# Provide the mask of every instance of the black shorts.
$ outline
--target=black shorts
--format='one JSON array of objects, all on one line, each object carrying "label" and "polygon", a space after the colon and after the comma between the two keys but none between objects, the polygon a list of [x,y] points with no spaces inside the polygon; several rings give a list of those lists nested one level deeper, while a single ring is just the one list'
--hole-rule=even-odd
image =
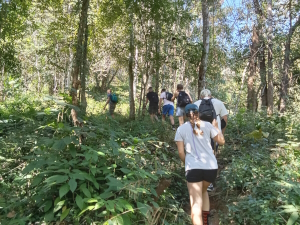
[{"label": "black shorts", "polygon": [[149,114],[157,114],[158,110],[158,105],[149,105],[149,110],[148,108]]},{"label": "black shorts", "polygon": [[194,169],[186,171],[186,178],[187,182],[192,183],[198,182],[205,181],[212,183],[214,182],[217,176],[217,173],[218,169],[205,170],[203,169]]}]

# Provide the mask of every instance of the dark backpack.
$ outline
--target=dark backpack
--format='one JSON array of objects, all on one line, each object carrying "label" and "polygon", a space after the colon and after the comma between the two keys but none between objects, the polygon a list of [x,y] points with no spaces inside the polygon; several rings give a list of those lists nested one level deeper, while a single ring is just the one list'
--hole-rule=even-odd
[{"label": "dark backpack", "polygon": [[180,107],[185,107],[187,105],[191,103],[191,101],[187,93],[183,91],[180,91],[177,98],[177,105]]},{"label": "dark backpack", "polygon": [[117,95],[113,93],[113,94],[110,95],[110,98],[111,102],[116,103],[118,103],[118,96]]},{"label": "dark backpack", "polygon": [[148,94],[150,103],[158,103],[159,101],[158,95],[154,92],[150,92],[149,96]]},{"label": "dark backpack", "polygon": [[216,115],[216,113],[213,105],[211,99],[203,99],[202,98],[201,103],[199,106],[199,117],[201,120],[206,121],[212,123],[213,120],[217,118]]},{"label": "dark backpack", "polygon": [[174,95],[168,92],[165,92],[166,96],[166,99],[170,101],[171,101],[171,100],[173,96]]}]

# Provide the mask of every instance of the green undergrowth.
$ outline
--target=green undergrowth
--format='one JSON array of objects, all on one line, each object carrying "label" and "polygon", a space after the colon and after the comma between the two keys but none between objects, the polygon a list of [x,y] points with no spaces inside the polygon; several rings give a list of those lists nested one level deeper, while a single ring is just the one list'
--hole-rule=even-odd
[{"label": "green undergrowth", "polygon": [[220,200],[227,206],[228,212],[220,212],[221,215],[220,224],[245,224],[249,225],[262,224],[268,224],[272,225],[279,224],[300,224],[299,216],[300,210],[300,144],[299,140],[300,136],[300,125],[298,116],[293,113],[286,113],[284,116],[276,115],[269,117],[264,116],[265,112],[260,113],[254,115],[240,111],[236,116],[230,119],[230,125],[226,131],[226,145],[220,156],[220,164],[224,167],[221,172],[220,178],[217,184],[222,190]]},{"label": "green undergrowth", "polygon": [[[61,221],[66,224],[188,224],[190,220],[188,215],[182,210],[183,197],[177,193],[183,190],[187,193],[182,174],[183,169],[174,146],[174,133],[170,128],[169,124],[151,123],[148,117],[138,118],[134,121],[129,121],[124,115],[127,103],[121,100],[117,107],[116,120],[111,119],[103,109],[106,96],[98,96],[98,100],[88,95],[88,108],[85,117],[78,112],[79,120],[83,122],[83,127],[73,127],[70,115],[71,108],[80,109],[69,104],[69,99],[65,94],[58,97],[44,97],[39,100],[28,96],[1,103],[0,108],[0,190],[0,224],[40,224],[44,222],[48,224]],[[155,190],[161,178],[171,179],[172,186],[164,191],[157,201],[155,201],[156,194]],[[63,118],[57,121],[58,112],[62,114]]]}]

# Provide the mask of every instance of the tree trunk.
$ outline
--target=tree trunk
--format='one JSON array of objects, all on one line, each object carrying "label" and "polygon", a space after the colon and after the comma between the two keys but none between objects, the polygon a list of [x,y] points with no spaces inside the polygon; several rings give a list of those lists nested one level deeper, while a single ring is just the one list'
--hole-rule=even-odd
[{"label": "tree trunk", "polygon": [[134,100],[136,99],[136,95],[137,89],[136,91],[138,79],[138,48],[136,45],[135,57],[135,61],[134,76],[133,91],[134,96]]},{"label": "tree trunk", "polygon": [[83,113],[84,115],[86,112],[87,104],[85,92],[86,90],[86,78],[88,74],[89,70],[88,68],[87,55],[88,47],[87,49],[88,41],[88,27],[87,20],[84,22],[86,22],[84,32],[84,37],[83,62],[82,70],[81,83],[81,105]]},{"label": "tree trunk", "polygon": [[265,56],[264,43],[263,46],[261,50],[260,51],[259,57],[260,61],[260,71],[261,85],[262,89],[261,94],[261,106],[262,108],[266,108],[267,106],[267,89],[266,72],[266,63]]},{"label": "tree trunk", "polygon": [[160,38],[161,34],[160,27],[158,29],[157,35],[158,33],[157,37],[158,35],[156,42],[156,69],[155,73],[156,71],[155,78],[155,92],[158,93],[159,87],[159,78],[160,62]]},{"label": "tree trunk", "polygon": [[208,4],[209,0],[202,0],[202,7],[203,27],[203,47],[201,59],[201,63],[199,67],[198,87],[198,99],[200,99],[200,93],[203,88],[205,88],[205,77],[207,69],[208,62],[209,46],[209,6]]},{"label": "tree trunk", "polygon": [[291,5],[291,1],[289,2],[290,20],[290,27],[289,32],[286,39],[285,48],[285,55],[284,59],[283,72],[281,82],[281,92],[280,97],[281,95],[280,108],[280,112],[284,112],[286,110],[288,94],[288,90],[290,79],[289,79],[290,59],[290,50],[291,39],[293,34],[296,29],[300,24],[300,15],[298,18],[295,24],[292,26],[292,18]]},{"label": "tree trunk", "polygon": [[75,60],[75,62],[72,74],[72,80],[73,78],[72,85],[72,89],[71,93],[72,99],[72,104],[79,106],[78,101],[77,94],[78,86],[80,85],[80,81],[78,79],[83,57],[82,56],[82,48],[84,32],[84,28],[86,24],[86,21],[88,16],[89,0],[82,0],[82,5],[80,18],[78,31],[77,42]]},{"label": "tree trunk", "polygon": [[273,21],[272,8],[272,0],[267,0],[268,22],[267,20],[268,26],[268,78],[267,101],[267,111],[269,115],[272,115],[273,113],[274,104],[273,93],[273,60],[272,62],[273,54],[272,48],[273,46],[273,29],[272,25]]},{"label": "tree trunk", "polygon": [[129,76],[129,97],[130,113],[129,118],[131,119],[135,119],[135,106],[133,90],[133,79],[134,81],[133,66],[134,48],[134,36],[133,19],[133,15],[131,12],[131,16],[130,33],[130,44],[129,48],[130,52],[129,62],[128,67],[129,65],[129,72],[128,70]]},{"label": "tree trunk", "polygon": [[256,28],[257,27],[253,26],[252,43],[252,44],[250,47],[251,55],[249,65],[249,73],[247,86],[248,90],[247,97],[247,109],[252,111],[255,112],[256,108],[256,96],[254,84],[256,73],[256,65],[255,60],[259,45],[259,41]]},{"label": "tree trunk", "polygon": [[238,96],[237,97],[237,101],[236,103],[234,115],[237,113],[238,109],[239,102],[241,94],[242,94],[242,90],[244,85],[245,76],[247,71],[247,67],[249,66],[249,62],[244,69],[242,74],[242,78],[241,85]]}]

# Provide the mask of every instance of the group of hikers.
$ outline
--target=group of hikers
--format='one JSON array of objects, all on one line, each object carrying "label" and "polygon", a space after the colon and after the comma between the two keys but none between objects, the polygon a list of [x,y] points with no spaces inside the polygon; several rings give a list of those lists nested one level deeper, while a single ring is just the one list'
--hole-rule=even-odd
[{"label": "group of hikers", "polygon": [[[212,97],[210,90],[206,89],[202,90],[200,94],[200,99],[194,103],[189,93],[184,91],[182,84],[178,84],[176,90],[173,94],[166,91],[166,89],[162,89],[159,99],[157,95],[150,86],[147,93],[146,106],[149,102],[148,110],[153,123],[155,118],[158,122],[157,114],[161,113],[161,108],[162,104],[162,118],[163,122],[168,114],[173,129],[175,132],[174,117],[174,102],[177,98],[176,116],[178,117],[179,124],[174,139],[177,145],[179,156],[181,160],[185,165],[185,174],[190,200],[192,225],[207,225],[209,216],[210,207],[208,191],[213,191],[213,183],[217,177],[218,167],[216,156],[218,145],[225,145],[224,133],[227,125],[228,113],[225,106],[222,101]],[[109,103],[109,114],[113,117],[114,110],[116,105],[115,96],[109,89],[107,92],[107,100],[104,109]],[[186,117],[188,121],[184,123]]]}]

